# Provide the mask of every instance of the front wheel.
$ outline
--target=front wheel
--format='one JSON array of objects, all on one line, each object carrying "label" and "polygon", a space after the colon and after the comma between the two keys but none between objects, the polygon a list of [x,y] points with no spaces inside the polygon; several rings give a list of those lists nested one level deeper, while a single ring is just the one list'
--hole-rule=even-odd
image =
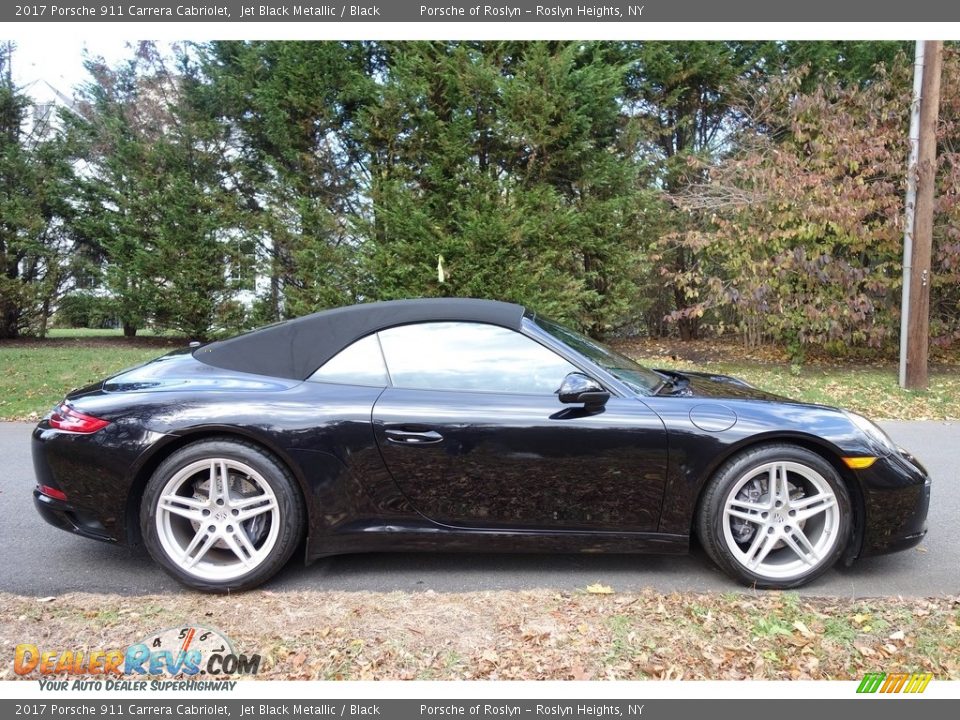
[{"label": "front wheel", "polygon": [[216,592],[250,589],[267,580],[285,564],[299,542],[304,526],[301,498],[293,478],[281,463],[258,447],[242,441],[222,439],[200,441],[180,449],[160,464],[147,485],[141,505],[141,528],[146,546],[152,557],[182,583],[197,589]]},{"label": "front wheel", "polygon": [[769,445],[743,452],[725,463],[711,479],[702,499],[697,518],[697,531],[704,549],[714,562],[732,576],[750,585],[780,589],[800,586],[819,576],[835,564],[846,546],[850,535],[852,511],[848,492],[837,472],[824,458],[806,449],[790,445]]}]

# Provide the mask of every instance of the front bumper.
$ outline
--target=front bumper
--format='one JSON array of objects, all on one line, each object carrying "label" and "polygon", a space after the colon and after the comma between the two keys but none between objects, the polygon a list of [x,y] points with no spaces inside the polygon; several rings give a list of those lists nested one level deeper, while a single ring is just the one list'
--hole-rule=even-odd
[{"label": "front bumper", "polygon": [[927,516],[930,502],[931,482],[926,469],[911,455],[904,450],[879,459],[868,469],[857,472],[863,493],[865,515],[860,556],[878,555],[905,550],[920,543],[927,533]]}]

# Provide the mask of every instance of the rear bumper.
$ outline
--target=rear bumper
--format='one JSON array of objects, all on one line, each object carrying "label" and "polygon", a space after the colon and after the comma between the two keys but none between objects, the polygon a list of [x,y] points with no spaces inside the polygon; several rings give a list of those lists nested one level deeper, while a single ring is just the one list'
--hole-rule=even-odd
[{"label": "rear bumper", "polygon": [[910,454],[902,450],[879,459],[871,468],[858,472],[864,496],[865,518],[860,556],[878,555],[909,549],[922,541],[927,532],[927,516],[930,502],[931,484],[929,475],[924,467]]},{"label": "rear bumper", "polygon": [[37,488],[33,492],[35,507],[42,518],[53,526],[84,537],[107,542],[116,542],[115,538],[109,536],[104,527],[98,520],[76,509],[67,503],[42,494]]},{"label": "rear bumper", "polygon": [[[133,480],[137,473],[143,453],[160,435],[116,423],[96,433],[82,434],[53,430],[45,420],[39,423],[32,434],[32,458],[37,487],[34,491],[34,504],[40,515],[51,525],[85,537],[123,544],[130,543],[135,518],[130,501]],[[65,493],[66,501],[39,493],[39,487],[44,485]]]}]

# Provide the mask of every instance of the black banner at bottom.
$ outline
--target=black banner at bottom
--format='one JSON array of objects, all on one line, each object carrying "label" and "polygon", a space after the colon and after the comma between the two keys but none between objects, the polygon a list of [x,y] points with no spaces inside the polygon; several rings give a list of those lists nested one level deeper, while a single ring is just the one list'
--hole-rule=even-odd
[{"label": "black banner at bottom", "polygon": [[332,718],[381,718],[387,720],[449,720],[453,718],[471,718],[477,720],[503,720],[509,718],[528,718],[542,720],[581,720],[702,718],[706,720],[741,719],[760,715],[781,720],[808,720],[812,717],[863,717],[872,720],[920,720],[958,717],[960,704],[958,700],[871,696],[839,700],[753,699],[693,700],[689,699],[621,700],[530,700],[526,699],[482,700],[413,700],[409,699],[367,700],[230,700],[208,699],[199,700],[51,699],[24,701],[0,700],[0,719],[86,717],[118,720],[181,716],[192,718],[223,718],[256,720],[283,717],[307,720],[328,720]]}]

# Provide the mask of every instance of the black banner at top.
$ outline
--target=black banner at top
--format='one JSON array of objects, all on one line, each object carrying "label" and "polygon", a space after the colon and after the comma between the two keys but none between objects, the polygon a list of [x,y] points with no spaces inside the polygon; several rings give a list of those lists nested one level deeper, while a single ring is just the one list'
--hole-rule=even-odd
[{"label": "black banner at top", "polygon": [[303,22],[326,23],[364,22],[475,22],[520,23],[607,22],[619,23],[682,22],[952,22],[960,20],[960,3],[941,0],[871,0],[867,2],[828,0],[649,0],[585,2],[506,0],[478,2],[415,0],[371,0],[354,4],[320,1],[261,0],[257,2],[246,0],[116,0],[109,2],[90,0],[60,0],[53,2],[3,4],[0,8],[0,22],[233,22]]}]

